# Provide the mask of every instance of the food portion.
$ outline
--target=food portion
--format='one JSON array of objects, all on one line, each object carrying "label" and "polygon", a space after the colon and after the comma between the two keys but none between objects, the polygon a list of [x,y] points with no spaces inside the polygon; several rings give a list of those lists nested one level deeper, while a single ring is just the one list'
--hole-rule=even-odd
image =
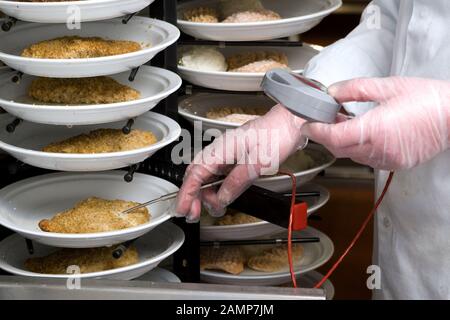
[{"label": "food portion", "polygon": [[245,260],[245,255],[242,249],[238,247],[228,247],[224,248],[201,248],[200,261],[200,270],[218,270],[223,271],[227,273],[234,274],[239,274],[243,272],[246,259]]},{"label": "food portion", "polygon": [[119,259],[113,258],[112,253],[117,247],[111,247],[79,249],[63,249],[43,257],[30,258],[25,261],[25,268],[31,272],[43,274],[67,274],[69,266],[79,266],[81,274],[104,271],[128,266],[139,262],[139,257],[138,252],[134,246],[130,246]]},{"label": "food portion", "polygon": [[272,69],[277,68],[288,68],[288,60],[287,55],[281,52],[267,51],[257,51],[255,52],[249,52],[239,53],[231,56],[227,58],[228,70],[230,72],[243,72],[260,73],[264,73]]},{"label": "food portion", "polygon": [[261,221],[261,220],[257,218],[252,216],[235,210],[229,209],[228,209],[226,214],[222,217],[217,219],[214,223],[214,225],[219,226],[237,225],[244,224],[256,223]]},{"label": "food portion", "polygon": [[227,64],[224,55],[219,51],[216,48],[204,46],[198,46],[190,49],[182,53],[179,61],[179,65],[188,68],[196,70],[205,71],[227,71]]},{"label": "food portion", "polygon": [[[281,246],[277,246],[264,250],[258,254],[249,258],[247,262],[248,267],[254,270],[264,272],[276,272],[284,268],[289,266],[288,259],[288,252],[287,245],[283,245]],[[303,256],[303,246],[296,244],[292,244],[292,259],[297,260]]]},{"label": "food portion", "polygon": [[211,23],[215,23],[219,22],[219,19],[217,11],[215,9],[206,7],[197,7],[199,8],[195,8],[187,10],[183,12],[183,16],[184,20],[192,22]]},{"label": "food portion", "polygon": [[234,72],[261,73],[265,73],[270,70],[276,68],[288,68],[288,58],[285,53],[276,51],[264,51],[244,52],[231,55],[229,57],[225,57],[219,50],[213,47],[203,46],[196,46],[198,47],[193,47],[181,53],[181,57],[178,65],[191,69],[202,71],[225,72],[223,71]]},{"label": "food portion", "polygon": [[59,38],[38,42],[23,50],[22,57],[48,59],[70,59],[93,58],[117,55],[133,52],[141,50],[141,45],[138,43],[133,41],[119,40],[108,40],[98,37],[65,36]]},{"label": "food portion", "polygon": [[199,7],[185,10],[182,15],[184,20],[192,22],[209,23],[244,23],[279,20],[282,17],[276,12],[266,9],[259,0],[220,0],[217,7]]},{"label": "food portion", "polygon": [[82,201],[75,205],[75,207],[56,214],[53,218],[39,221],[39,228],[43,231],[47,232],[80,234],[81,233],[92,233],[105,232],[124,229],[134,227],[146,223],[150,221],[150,214],[147,208],[142,208],[126,214],[120,214],[124,211],[139,204],[135,202],[120,200],[108,200],[95,197],[91,197]]},{"label": "food portion", "polygon": [[147,147],[157,142],[157,138],[152,132],[135,129],[128,134],[124,134],[121,129],[97,129],[87,134],[83,134],[58,142],[54,142],[43,148],[43,152],[56,153],[89,154],[106,153],[126,151]]},{"label": "food portion", "polygon": [[32,98],[43,103],[53,103],[69,105],[82,104],[102,104],[124,102],[140,99],[140,92],[128,86],[121,84],[112,78],[103,76],[101,77],[70,79],[46,78],[36,78],[31,84],[28,91],[28,95]]},{"label": "food portion", "polygon": [[[202,248],[200,256],[200,266],[201,270],[217,270],[236,275],[240,274],[244,271],[246,266],[254,271],[265,272],[278,272],[289,267],[287,245],[277,245],[264,249],[252,247],[251,251],[245,247],[240,247],[236,246],[230,247],[208,248]],[[304,252],[303,246],[299,244],[293,244],[292,249],[293,260],[297,261],[303,256]]]},{"label": "food portion", "polygon": [[243,23],[258,22],[267,21],[280,20],[281,16],[277,13],[270,10],[262,9],[264,10],[246,11],[238,12],[231,15],[222,21],[222,23]]},{"label": "food portion", "polygon": [[262,116],[268,112],[269,108],[265,107],[248,107],[244,108],[240,107],[215,107],[210,110],[206,113],[206,117],[213,120],[243,124],[251,120],[253,120],[261,116]]}]

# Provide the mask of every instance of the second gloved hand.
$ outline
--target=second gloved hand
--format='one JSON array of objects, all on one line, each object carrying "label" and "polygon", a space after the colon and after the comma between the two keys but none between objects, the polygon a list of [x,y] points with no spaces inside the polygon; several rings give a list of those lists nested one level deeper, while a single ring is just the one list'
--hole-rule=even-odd
[{"label": "second gloved hand", "polygon": [[327,147],[338,158],[350,158],[359,163],[371,166],[376,169],[393,170],[412,168],[431,159],[441,152],[447,150],[449,146],[450,110],[450,82],[418,78],[392,77],[390,78],[356,79],[335,84],[329,88],[329,92],[340,103],[356,101],[360,102],[377,101],[378,106],[361,116],[353,119],[330,125],[318,123],[309,123],[303,126],[302,132],[311,139]]},{"label": "second gloved hand", "polygon": [[[306,142],[301,133],[301,126],[305,123],[302,119],[295,116],[281,105],[276,105],[264,116],[249,122],[235,130],[229,130],[196,156],[193,162],[187,169],[183,184],[177,199],[176,212],[178,216],[186,216],[188,221],[197,221],[200,217],[202,202],[210,213],[215,216],[222,216],[225,212],[225,208],[244,192],[261,175],[269,175],[277,173],[279,164],[283,162],[294,152]],[[200,187],[205,184],[217,180],[218,176],[228,175],[217,193],[212,189],[200,191]]]}]

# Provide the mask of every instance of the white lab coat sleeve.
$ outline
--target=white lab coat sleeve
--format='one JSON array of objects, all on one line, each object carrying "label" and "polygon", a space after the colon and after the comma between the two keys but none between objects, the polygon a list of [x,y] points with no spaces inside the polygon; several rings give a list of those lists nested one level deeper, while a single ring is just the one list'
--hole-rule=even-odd
[{"label": "white lab coat sleeve", "polygon": [[[399,11],[399,6],[400,0],[373,0],[365,10],[362,16],[361,23],[346,37],[327,47],[319,54],[310,61],[305,68],[304,74],[308,77],[316,80],[327,86],[337,82],[359,77],[382,77],[390,74],[393,57],[393,51]],[[351,113],[357,115],[365,112],[369,109],[373,107],[373,104],[362,104],[350,103],[345,105],[346,110]]]}]

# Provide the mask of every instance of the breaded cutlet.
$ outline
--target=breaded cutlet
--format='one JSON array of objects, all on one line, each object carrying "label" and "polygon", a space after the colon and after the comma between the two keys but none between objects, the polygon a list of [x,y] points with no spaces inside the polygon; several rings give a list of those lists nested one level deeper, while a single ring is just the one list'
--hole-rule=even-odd
[{"label": "breaded cutlet", "polygon": [[95,197],[91,197],[76,204],[74,208],[58,213],[52,218],[48,220],[46,219],[40,221],[39,226],[42,231],[58,233],[74,233],[72,234],[106,232],[134,227],[146,223],[150,221],[150,215],[147,208],[142,208],[126,214],[120,214],[124,211],[134,206],[138,205],[138,203],[129,201],[117,200],[107,200]]},{"label": "breaded cutlet", "polygon": [[195,8],[184,11],[183,14],[184,20],[192,22],[211,23],[215,23],[219,22],[218,19],[218,14],[216,10],[212,8],[206,7],[197,7],[199,8]]},{"label": "breaded cutlet", "polygon": [[140,92],[128,86],[124,85],[109,77],[101,77],[70,79],[46,78],[37,78],[32,81],[27,94],[32,98],[40,102],[47,103],[55,103],[68,105],[81,104],[102,104],[122,102],[136,100],[140,98]]},{"label": "breaded cutlet", "polygon": [[119,259],[113,258],[112,253],[117,247],[88,248],[80,249],[65,249],[59,250],[49,255],[42,257],[30,258],[25,261],[25,268],[31,272],[43,274],[67,274],[67,268],[70,266],[78,266],[81,273],[91,273],[119,268],[138,263],[139,261],[139,256],[135,246],[130,246]]},{"label": "breaded cutlet", "polygon": [[76,204],[74,208],[66,210],[57,214],[49,220],[45,219],[39,222],[39,227],[42,231],[60,233],[91,233],[112,231],[135,227],[150,221],[150,214],[147,208],[142,208],[126,214],[121,214],[122,212],[139,204],[131,201],[117,200],[107,200],[95,197],[91,197]]},{"label": "breaded cutlet", "polygon": [[[265,250],[256,255],[252,256],[247,262],[248,267],[254,270],[264,272],[274,272],[278,271],[283,268],[289,266],[288,253],[288,249],[287,245],[283,245],[279,246],[275,246]],[[304,250],[302,245],[298,244],[292,244],[292,257],[294,261],[302,257]]]},{"label": "breaded cutlet", "polygon": [[243,251],[240,247],[221,247],[217,248],[211,247],[206,248],[201,248],[200,257],[200,270],[218,270],[226,272],[232,274],[239,274],[243,272],[246,259],[245,255]]},{"label": "breaded cutlet", "polygon": [[229,68],[228,71],[234,72],[238,72],[240,68],[242,68],[256,62],[261,61],[272,61],[284,66],[284,67],[288,67],[288,58],[286,54],[282,52],[268,51],[257,51],[253,52],[244,52],[231,55],[226,60]]},{"label": "breaded cutlet", "polygon": [[21,57],[51,59],[69,59],[92,58],[117,55],[133,52],[141,50],[141,45],[138,43],[133,41],[117,40],[106,40],[99,37],[90,37],[67,36],[39,42],[23,50]]},{"label": "breaded cutlet", "polygon": [[52,143],[42,149],[44,152],[55,153],[91,154],[101,153],[118,152],[139,149],[149,146],[157,142],[157,138],[152,132],[135,129],[128,134],[124,134],[121,129],[97,129],[87,134],[83,134],[61,141]]}]

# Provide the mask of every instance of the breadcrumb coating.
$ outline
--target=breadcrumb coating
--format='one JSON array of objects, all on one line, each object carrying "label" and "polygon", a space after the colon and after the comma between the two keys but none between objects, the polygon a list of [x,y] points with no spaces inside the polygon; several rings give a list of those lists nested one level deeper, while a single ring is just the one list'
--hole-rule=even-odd
[{"label": "breadcrumb coating", "polygon": [[220,270],[232,274],[240,274],[244,269],[246,259],[243,250],[239,247],[222,247],[218,248],[201,248],[200,259],[200,270],[206,270],[210,269],[213,270]]},{"label": "breadcrumb coating", "polygon": [[126,214],[121,214],[122,212],[139,204],[135,202],[120,200],[108,200],[95,197],[91,197],[76,204],[75,207],[56,214],[53,218],[41,220],[39,224],[41,231],[59,233],[69,233],[73,234],[106,232],[134,227],[146,223],[150,221],[150,215],[147,208],[141,208]]},{"label": "breadcrumb coating", "polygon": [[252,120],[267,113],[269,108],[265,107],[250,107],[246,108],[238,107],[217,107],[212,109],[206,113],[206,117],[213,120],[224,121],[238,123],[242,124],[250,120]]},{"label": "breadcrumb coating", "polygon": [[[277,246],[267,249],[256,255],[249,258],[247,262],[247,266],[254,270],[264,272],[275,272],[288,266],[288,252],[287,245],[280,245],[282,246]],[[292,244],[292,256],[293,260],[299,259],[303,254],[303,246],[296,244]]]},{"label": "breadcrumb coating", "polygon": [[67,36],[39,42],[23,50],[22,57],[50,59],[69,59],[92,58],[117,55],[133,52],[141,50],[141,45],[138,43],[133,41],[117,40],[106,40],[99,37],[89,37]]},{"label": "breadcrumb coating", "polygon": [[[259,70],[254,72],[261,72],[260,70],[266,69],[274,66],[288,68],[288,59],[285,53],[281,52],[269,51],[256,51],[254,52],[245,52],[239,53],[229,56],[226,60],[230,72],[253,72],[250,70]],[[256,62],[263,62],[258,64],[253,64]]]},{"label": "breadcrumb coating", "polygon": [[30,258],[25,261],[25,268],[31,272],[43,274],[67,274],[69,266],[78,266],[81,273],[90,273],[104,271],[119,268],[138,263],[139,261],[139,256],[137,250],[134,246],[130,246],[119,259],[113,258],[112,253],[117,247],[111,247],[75,249],[65,249],[59,250],[49,255],[42,257]]},{"label": "breadcrumb coating", "polygon": [[215,23],[219,22],[217,10],[207,7],[197,7],[199,8],[195,8],[187,10],[183,12],[183,16],[186,21],[194,22],[209,23]]},{"label": "breadcrumb coating", "polygon": [[28,93],[30,97],[40,102],[47,103],[53,103],[69,105],[82,104],[100,104],[115,103],[136,100],[140,98],[140,92],[128,86],[121,84],[110,77],[100,77],[73,79],[43,78],[37,78],[32,81]]},{"label": "breadcrumb coating", "polygon": [[83,134],[58,142],[52,143],[42,149],[44,152],[57,153],[90,154],[116,152],[125,151],[143,148],[151,145],[157,142],[156,136],[151,132],[141,130],[137,129],[133,130],[128,134],[124,134],[121,129],[97,129],[87,134]]},{"label": "breadcrumb coating", "polygon": [[280,20],[281,16],[277,13],[273,11],[265,9],[261,9],[263,10],[247,11],[237,12],[229,16],[222,21],[222,23],[245,23],[256,22],[269,21]]},{"label": "breadcrumb coating", "polygon": [[225,216],[224,216],[220,218],[215,221],[214,225],[221,226],[233,225],[246,224],[260,222],[261,220],[257,218],[250,215],[244,213],[231,210],[228,210]]}]

